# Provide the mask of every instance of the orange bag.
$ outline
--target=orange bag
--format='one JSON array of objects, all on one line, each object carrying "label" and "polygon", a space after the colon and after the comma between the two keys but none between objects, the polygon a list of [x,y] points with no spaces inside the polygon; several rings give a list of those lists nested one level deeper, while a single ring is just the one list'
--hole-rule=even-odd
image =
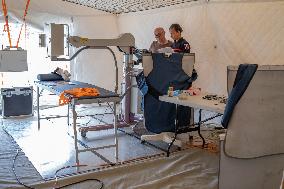
[{"label": "orange bag", "polygon": [[67,98],[65,95],[65,94],[69,94],[73,96],[72,97],[78,98],[84,96],[98,96],[100,95],[99,91],[95,88],[73,88],[75,89],[67,90],[63,91],[60,95],[59,100],[59,105],[63,105],[68,104],[71,100],[71,98]]}]

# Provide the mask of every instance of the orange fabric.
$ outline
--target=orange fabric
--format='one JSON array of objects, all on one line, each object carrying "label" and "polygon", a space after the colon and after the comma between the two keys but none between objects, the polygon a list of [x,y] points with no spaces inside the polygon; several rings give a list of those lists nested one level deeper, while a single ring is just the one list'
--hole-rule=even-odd
[{"label": "orange fabric", "polygon": [[17,42],[16,47],[18,48],[19,43],[20,39],[23,26],[25,25],[25,30],[26,28],[26,17],[28,9],[30,2],[30,0],[27,0],[26,6],[24,14],[23,19],[24,22],[22,23],[20,31]]},{"label": "orange fabric", "polygon": [[[4,32],[6,29],[8,33],[9,45],[10,43],[10,48],[12,48],[12,41],[10,33],[8,17],[6,2],[5,0],[2,0],[2,6],[4,18],[5,19]],[[16,46],[17,49],[19,44],[19,43],[22,30],[24,24],[26,24],[26,17],[28,9],[30,2],[30,0],[27,0],[26,5],[25,11],[24,13],[23,20],[24,22],[22,24],[19,35]]]},{"label": "orange fabric", "polygon": [[63,91],[60,95],[59,100],[59,105],[63,105],[67,104],[72,100],[69,98],[65,97],[65,94],[69,94],[73,96],[73,97],[77,97],[77,98],[85,96],[98,96],[100,95],[99,91],[95,88],[73,88],[75,89],[67,90]]},{"label": "orange fabric", "polygon": [[2,5],[3,13],[5,21],[4,29],[6,29],[8,33],[8,36],[10,47],[12,47],[11,37],[9,28],[8,19],[7,8],[5,0],[2,0]]}]

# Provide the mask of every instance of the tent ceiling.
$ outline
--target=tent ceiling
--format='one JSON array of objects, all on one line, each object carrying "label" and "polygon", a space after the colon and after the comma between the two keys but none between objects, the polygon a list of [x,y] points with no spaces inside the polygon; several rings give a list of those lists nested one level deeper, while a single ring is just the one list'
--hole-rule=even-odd
[{"label": "tent ceiling", "polygon": [[189,2],[193,1],[197,1],[195,0],[61,0],[68,2],[88,7],[107,12],[117,14],[124,13],[135,12],[158,8],[171,6]]},{"label": "tent ceiling", "polygon": [[[109,13],[91,8],[86,7],[62,1],[63,0],[31,0],[30,3],[28,12],[28,16],[29,18],[34,16],[33,13],[42,13],[55,15],[66,16],[78,16],[99,15],[108,15]],[[8,12],[17,12],[21,17],[24,13],[24,12],[27,0],[6,0],[6,1]],[[2,7],[0,4],[0,16],[2,13]]]}]

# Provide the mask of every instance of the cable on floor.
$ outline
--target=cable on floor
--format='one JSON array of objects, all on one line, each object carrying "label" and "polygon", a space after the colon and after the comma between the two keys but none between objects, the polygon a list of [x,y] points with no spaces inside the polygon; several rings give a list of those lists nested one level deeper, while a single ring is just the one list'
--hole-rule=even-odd
[{"label": "cable on floor", "polygon": [[27,188],[34,189],[36,188],[34,188],[29,186],[20,181],[16,173],[15,168],[15,164],[17,157],[19,153],[19,150],[17,150],[17,152],[14,158],[13,159],[13,163],[12,167],[13,173],[14,174],[16,179],[18,183],[19,184]]},{"label": "cable on floor", "polygon": [[[99,183],[100,183],[100,185],[99,189],[103,189],[104,185],[104,184],[101,180],[97,179],[85,179],[81,181],[79,181],[72,183],[57,187],[55,186],[54,189],[58,189],[65,188],[65,187],[81,183],[89,181],[95,181]],[[27,188],[32,189],[37,189],[35,188],[34,188],[25,184],[22,182],[20,180],[17,174],[16,173],[15,166],[16,160],[19,154],[19,150],[17,150],[17,152],[14,158],[13,159],[12,170],[18,183],[19,184]],[[61,168],[56,171],[56,174],[60,171],[67,168],[74,167],[79,167],[76,165],[74,166],[68,166]],[[56,180],[55,184],[56,186],[57,184],[57,177],[56,175]],[[78,165],[81,166],[87,166],[85,165]]]}]

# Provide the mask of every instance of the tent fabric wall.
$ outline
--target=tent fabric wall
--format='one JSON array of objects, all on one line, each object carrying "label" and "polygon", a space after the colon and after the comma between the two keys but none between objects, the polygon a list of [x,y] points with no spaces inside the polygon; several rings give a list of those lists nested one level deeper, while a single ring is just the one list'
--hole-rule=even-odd
[{"label": "tent fabric wall", "polygon": [[[73,79],[80,81],[91,83],[110,90],[114,91],[115,85],[115,67],[114,60],[112,54],[107,50],[89,49],[81,52],[71,63],[71,72]],[[116,38],[119,36],[117,24],[117,16],[109,14],[111,15],[104,15],[95,17],[91,16],[73,17],[73,27],[72,35],[76,35],[93,39],[109,39]],[[111,49],[116,53],[119,69],[119,76],[121,80],[122,74],[122,54],[118,52],[116,47]],[[74,53],[79,49],[73,48]]]},{"label": "tent fabric wall", "polygon": [[[284,24],[283,20],[284,14],[284,2],[279,1],[271,2],[228,2],[216,1],[214,2],[198,2],[185,4],[169,8],[164,8],[143,12],[124,14],[120,15],[118,19],[119,33],[130,32],[136,37],[136,43],[139,48],[149,48],[151,41],[154,40],[153,31],[155,27],[162,26],[168,31],[169,26],[173,23],[180,23],[184,30],[183,35],[191,44],[192,52],[196,53],[196,68],[199,74],[199,77],[195,84],[204,90],[220,94],[227,94],[226,83],[226,69],[227,65],[237,65],[242,63],[261,64],[283,64],[284,55],[282,52],[284,48],[284,42],[283,38],[284,32]],[[169,34],[167,31],[167,36],[169,39]]]},{"label": "tent fabric wall", "polygon": [[[263,64],[283,64],[284,54],[282,52],[284,45],[284,24],[283,20],[284,12],[284,1],[225,1],[219,0],[191,2],[169,7],[133,13],[115,15],[100,11],[94,9],[56,0],[47,1],[41,0],[31,2],[28,18],[34,23],[43,25],[50,22],[59,23],[72,23],[73,30],[72,35],[78,35],[83,37],[96,38],[115,38],[121,33],[131,33],[135,36],[136,44],[139,48],[149,48],[150,44],[154,38],[153,33],[153,29],[158,26],[162,26],[167,30],[172,23],[180,23],[184,28],[183,36],[190,42],[192,50],[196,55],[196,68],[199,74],[199,77],[195,84],[204,90],[219,94],[226,94],[226,69],[227,65],[237,65],[242,63]],[[114,69],[112,56],[109,52],[101,50],[84,50],[71,64],[71,70],[74,79],[97,84],[108,89],[114,90]],[[13,1],[8,1],[8,10],[16,10],[20,16],[24,9],[25,1],[21,0],[21,3],[10,3]],[[119,57],[120,77],[122,66],[122,57],[121,53],[116,53]],[[170,39],[168,31],[166,36]]]},{"label": "tent fabric wall", "polygon": [[[70,3],[57,0],[43,1],[45,0],[39,0],[35,1],[31,1],[27,17],[27,23],[31,26],[33,26],[42,32],[48,33],[50,28],[45,25],[50,23],[63,24],[69,24],[71,27],[71,35],[76,35],[89,38],[116,38],[119,36],[116,15],[86,7],[80,6]],[[115,82],[115,72],[114,61],[111,53],[106,50],[83,50],[71,63],[71,67],[72,79],[95,84],[110,90],[114,90]],[[21,20],[21,18],[25,9],[26,0],[21,0],[17,3],[15,3],[11,0],[6,0],[8,12],[19,20]],[[115,47],[113,49],[117,56],[119,68],[119,76],[122,76],[122,56]],[[56,65],[60,67],[60,62],[52,62],[52,64]],[[72,53],[74,53],[79,49],[71,48]],[[0,22],[4,23],[3,16],[0,17]]]}]

